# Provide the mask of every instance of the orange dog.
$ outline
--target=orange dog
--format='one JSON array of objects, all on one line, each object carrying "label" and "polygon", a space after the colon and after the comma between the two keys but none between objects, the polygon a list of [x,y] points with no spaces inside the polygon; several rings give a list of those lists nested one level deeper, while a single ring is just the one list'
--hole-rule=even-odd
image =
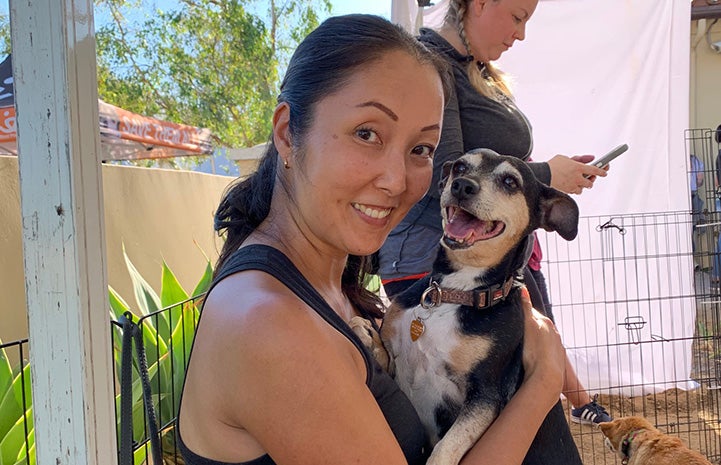
[{"label": "orange dog", "polygon": [[620,457],[623,465],[712,465],[709,461],[699,453],[689,449],[679,438],[670,436],[661,432],[643,417],[631,416],[616,419],[610,422],[600,423],[599,427],[604,435],[606,446]]}]

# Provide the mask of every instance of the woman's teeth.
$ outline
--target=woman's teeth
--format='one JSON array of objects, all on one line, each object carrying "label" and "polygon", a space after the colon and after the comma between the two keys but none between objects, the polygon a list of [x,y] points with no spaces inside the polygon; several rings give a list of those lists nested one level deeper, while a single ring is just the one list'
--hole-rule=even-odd
[{"label": "woman's teeth", "polygon": [[385,209],[375,209],[356,203],[352,203],[353,207],[361,212],[366,215],[373,218],[380,219],[387,217],[390,213],[392,209],[391,208]]}]

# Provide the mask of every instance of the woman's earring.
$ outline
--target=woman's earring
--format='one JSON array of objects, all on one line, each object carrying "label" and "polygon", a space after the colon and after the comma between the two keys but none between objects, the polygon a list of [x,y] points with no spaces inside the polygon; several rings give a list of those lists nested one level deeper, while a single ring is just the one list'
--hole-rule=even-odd
[{"label": "woman's earring", "polygon": [[290,166],[287,159],[284,159],[284,168],[286,169],[290,169]]}]

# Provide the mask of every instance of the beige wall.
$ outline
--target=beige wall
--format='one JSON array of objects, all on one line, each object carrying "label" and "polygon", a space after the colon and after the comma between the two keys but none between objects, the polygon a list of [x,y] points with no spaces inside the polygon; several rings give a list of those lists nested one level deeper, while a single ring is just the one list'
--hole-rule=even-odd
[{"label": "beige wall", "polygon": [[0,292],[3,302],[0,312],[0,340],[7,342],[26,337],[28,333],[26,317],[23,267],[22,246],[21,214],[20,210],[18,166],[16,157],[0,157]]},{"label": "beige wall", "polygon": [[[162,259],[172,269],[187,292],[191,292],[204,271],[206,253],[214,264],[221,244],[212,228],[214,211],[226,186],[233,178],[192,172],[103,165],[103,172],[107,261],[109,283],[131,306],[135,306],[130,279],[122,255],[123,242],[130,259],[153,288],[159,291]],[[23,269],[21,218],[19,198],[18,166],[16,157],[0,157],[0,294],[5,302],[0,317],[0,340],[9,341],[27,337]]]},{"label": "beige wall", "polygon": [[[697,36],[700,21],[692,21],[691,30],[691,49],[690,64],[691,68],[690,81],[690,115],[689,128],[708,128],[715,129],[721,122],[721,54],[714,52],[708,44],[703,33],[703,24],[701,30],[702,34]],[[712,27],[710,35],[712,42],[721,41],[721,20]],[[710,24],[710,20],[706,24],[706,28]]]}]

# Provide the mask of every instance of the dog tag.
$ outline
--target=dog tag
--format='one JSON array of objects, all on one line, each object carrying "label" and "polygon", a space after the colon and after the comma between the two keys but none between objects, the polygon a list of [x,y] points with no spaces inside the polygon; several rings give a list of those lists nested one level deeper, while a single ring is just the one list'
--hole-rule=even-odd
[{"label": "dog tag", "polygon": [[410,333],[412,341],[415,341],[424,333],[425,327],[422,321],[418,319],[414,319],[411,323],[410,328]]}]

